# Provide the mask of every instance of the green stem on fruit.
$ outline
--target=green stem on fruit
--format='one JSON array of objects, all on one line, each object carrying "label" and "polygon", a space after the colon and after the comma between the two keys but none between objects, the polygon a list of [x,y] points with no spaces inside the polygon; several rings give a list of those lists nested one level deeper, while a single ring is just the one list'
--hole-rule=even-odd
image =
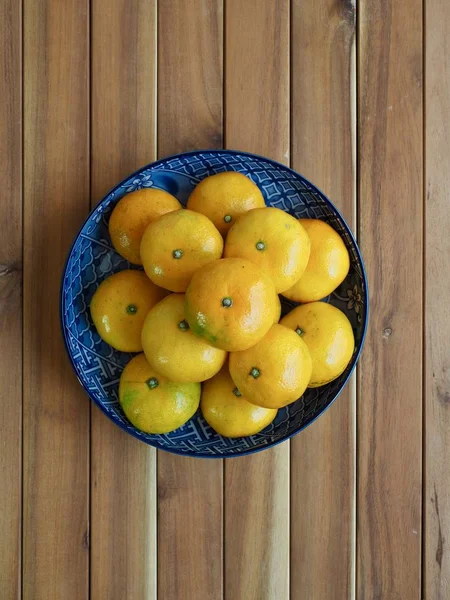
[{"label": "green stem on fruit", "polygon": [[260,370],[258,368],[254,367],[251,368],[249,375],[251,376],[255,379],[257,379],[261,374]]},{"label": "green stem on fruit", "polygon": [[224,297],[222,300],[222,306],[225,307],[231,307],[233,302],[231,298],[229,297]]},{"label": "green stem on fruit", "polygon": [[126,312],[131,315],[136,314],[137,310],[137,309],[136,305],[132,304],[129,304],[126,308]]},{"label": "green stem on fruit", "polygon": [[179,249],[175,249],[172,253],[173,258],[175,259],[179,259],[183,256],[184,252],[183,250]]},{"label": "green stem on fruit", "polygon": [[159,382],[157,378],[156,377],[152,377],[146,381],[146,383],[150,390],[152,390],[156,388],[159,384]]}]

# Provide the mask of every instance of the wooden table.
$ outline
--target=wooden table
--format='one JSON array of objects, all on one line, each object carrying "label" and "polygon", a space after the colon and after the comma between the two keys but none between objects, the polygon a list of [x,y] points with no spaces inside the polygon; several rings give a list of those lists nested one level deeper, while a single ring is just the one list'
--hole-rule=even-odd
[{"label": "wooden table", "polygon": [[[450,275],[450,3],[445,0],[361,0],[349,0],[79,0],[0,0],[0,362],[0,597],[5,600],[289,600],[446,600],[450,598]],[[112,185],[138,167],[159,157],[190,149],[223,147],[252,151],[291,165],[322,188],[339,206],[357,234],[368,269],[371,304],[370,330],[357,375],[329,411],[291,442],[253,456],[225,461],[187,459],[152,450],[115,427],[86,399],[68,363],[59,330],[58,299],[61,270],[71,241],[86,214]]]}]

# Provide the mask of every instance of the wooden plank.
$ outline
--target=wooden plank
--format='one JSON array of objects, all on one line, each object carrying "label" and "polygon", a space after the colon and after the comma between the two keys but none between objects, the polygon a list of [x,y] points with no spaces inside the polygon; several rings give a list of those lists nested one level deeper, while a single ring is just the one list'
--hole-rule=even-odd
[{"label": "wooden plank", "polygon": [[[314,3],[295,0],[292,6],[292,132],[292,166],[324,190],[340,209],[354,231],[356,222],[355,157],[356,147],[356,118],[355,9],[350,3],[321,0]],[[315,423],[291,441],[291,598],[313,598],[317,600],[345,600],[353,597],[355,568],[355,436],[356,388],[354,378],[332,407]]]},{"label": "wooden plank", "polygon": [[[92,169],[91,192],[93,205],[114,185],[131,172],[156,158],[156,1],[92,0],[92,148],[91,163]],[[132,598],[136,600],[150,600],[156,598],[156,451],[126,434],[110,422],[93,404],[91,410],[92,477],[91,494],[91,536],[92,546],[91,569],[91,600]]]},{"label": "wooden plank", "polygon": [[12,0],[0,0],[0,80],[3,84],[3,91],[0,97],[0,190],[0,229],[2,233],[0,240],[0,351],[1,360],[0,385],[2,392],[0,399],[0,437],[1,441],[0,462],[0,524],[1,538],[0,561],[0,588],[5,598],[19,598],[21,583],[21,496],[22,442],[22,88],[22,50],[21,29],[22,9],[21,4]]},{"label": "wooden plank", "polygon": [[359,4],[359,94],[360,238],[368,272],[371,304],[371,322],[360,371],[358,404],[357,581],[358,600],[390,599],[413,600],[421,597],[422,397],[422,307],[423,191],[422,12],[422,0],[399,2],[381,0],[362,0]]},{"label": "wooden plank", "polygon": [[425,118],[425,181],[426,185],[425,226],[425,424],[424,555],[423,573],[424,577],[424,598],[432,600],[444,600],[450,597],[450,477],[448,459],[450,452],[450,351],[449,347],[450,327],[450,308],[446,299],[450,296],[450,239],[448,233],[450,226],[450,203],[448,193],[450,182],[448,163],[450,143],[450,66],[448,59],[450,48],[450,5],[443,0],[428,0],[426,4],[425,33],[426,59],[425,66],[426,77]]},{"label": "wooden plank", "polygon": [[[227,147],[255,152],[285,163],[289,161],[289,1],[255,0],[243,3],[236,0],[228,0],[226,14],[226,51],[225,126]],[[286,600],[289,596],[289,442],[258,454],[225,462],[225,599],[266,600]]]},{"label": "wooden plank", "polygon": [[[165,0],[159,4],[158,51],[158,152],[159,157],[192,149],[222,147],[222,33],[223,25],[222,2]],[[158,456],[158,595],[162,598],[193,600],[201,599],[218,600],[222,597],[222,460],[211,461],[179,457],[159,451]]]},{"label": "wooden plank", "polygon": [[88,3],[75,0],[24,0],[24,329],[24,430],[23,573],[23,596],[25,600],[78,600],[88,595],[89,404],[72,371],[63,346],[59,320],[59,291],[61,272],[70,243],[88,208],[89,183],[88,24]]}]

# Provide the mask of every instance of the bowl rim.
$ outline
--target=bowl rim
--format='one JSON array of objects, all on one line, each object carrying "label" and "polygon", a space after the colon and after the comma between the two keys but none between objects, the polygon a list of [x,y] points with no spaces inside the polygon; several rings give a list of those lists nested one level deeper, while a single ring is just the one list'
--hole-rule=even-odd
[{"label": "bowl rim", "polygon": [[[369,290],[366,269],[358,243],[350,227],[340,211],[322,190],[301,174],[287,165],[264,156],[249,152],[231,149],[202,149],[173,154],[154,161],[139,168],[125,177],[108,191],[102,198],[89,212],[77,232],[69,248],[63,267],[60,288],[59,309],[60,325],[65,348],[71,365],[77,379],[89,399],[117,426],[128,434],[142,442],[156,449],[180,456],[195,458],[221,459],[228,458],[237,458],[250,455],[276,446],[290,439],[310,426],[332,406],[345,388],[357,365],[364,345],[367,333],[369,316]],[[64,297],[64,283],[66,279],[68,265],[75,245],[83,229],[91,217],[93,211],[103,204],[110,195],[122,187],[125,182],[145,171],[173,159],[180,159],[206,153],[211,154],[223,154],[243,156],[264,161],[293,174],[302,180],[315,191],[319,193],[324,201],[340,220],[347,234],[353,242],[358,260],[360,264],[365,292],[365,299],[364,303],[365,313],[362,333],[358,350],[353,357],[353,363],[347,375],[340,388],[331,400],[314,418],[291,433],[285,435],[279,439],[268,443],[260,447],[253,448],[234,454],[211,454],[203,452],[181,451],[174,448],[164,447],[144,437],[137,428],[130,429],[108,412],[101,402],[92,396],[78,375],[69,346],[63,313]]]}]

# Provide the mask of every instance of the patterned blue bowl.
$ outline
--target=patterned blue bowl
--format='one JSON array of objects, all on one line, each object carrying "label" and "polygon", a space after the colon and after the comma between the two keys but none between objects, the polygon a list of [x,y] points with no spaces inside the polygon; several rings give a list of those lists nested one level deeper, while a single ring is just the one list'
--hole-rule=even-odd
[{"label": "patterned blue bowl", "polygon": [[[114,188],[93,210],[81,228],[71,248],[63,274],[61,290],[61,324],[67,351],[78,379],[88,395],[113,422],[130,434],[150,445],[181,455],[201,457],[221,457],[240,456],[268,448],[289,438],[313,422],[336,398],[344,387],[354,369],[362,348],[367,327],[368,303],[367,285],[363,262],[353,235],[341,215],[324,194],[302,176],[285,166],[265,158],[242,152],[220,150],[190,152],[160,160],[137,171]],[[356,342],[355,353],[347,369],[338,379],[323,387],[310,389],[294,403],[279,411],[275,421],[258,435],[229,440],[213,432],[199,412],[181,428],[167,435],[152,435],[141,432],[130,424],[121,409],[118,399],[118,385],[121,372],[132,355],[114,350],[100,339],[93,325],[88,308],[92,297],[100,282],[113,273],[128,268],[135,268],[114,251],[108,233],[108,220],[114,206],[121,197],[134,190],[145,187],[156,187],[168,191],[185,204],[190,193],[199,181],[210,175],[227,170],[239,171],[250,177],[260,188],[268,205],[283,209],[295,217],[318,218],[325,220],[342,236],[350,253],[351,265],[347,278],[328,300],[343,310],[352,323]],[[288,312],[295,304],[285,300],[282,313]]]}]

